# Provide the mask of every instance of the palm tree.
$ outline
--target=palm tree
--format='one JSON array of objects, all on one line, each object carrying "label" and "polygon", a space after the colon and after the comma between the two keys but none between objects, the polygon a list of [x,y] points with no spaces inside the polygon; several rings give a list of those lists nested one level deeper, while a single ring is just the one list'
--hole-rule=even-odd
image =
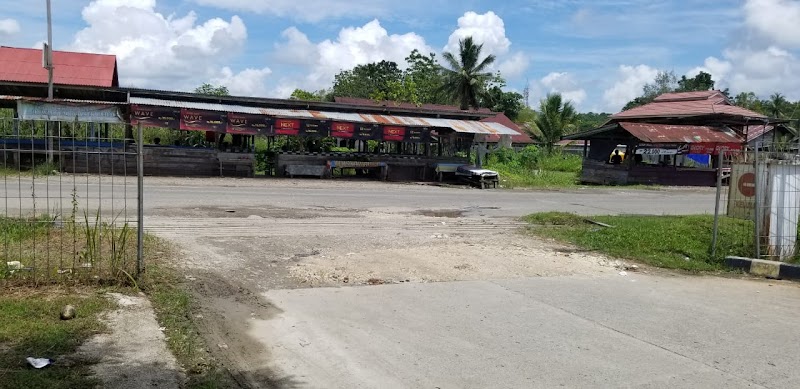
[{"label": "palm tree", "polygon": [[766,107],[765,107],[770,116],[774,118],[779,118],[783,117],[786,106],[788,102],[785,98],[781,93],[774,93],[767,102]]},{"label": "palm tree", "polygon": [[534,122],[534,136],[545,145],[547,152],[552,152],[554,144],[559,141],[563,135],[574,128],[577,121],[577,114],[573,104],[569,101],[563,101],[561,94],[558,93],[549,94],[540,101],[540,105],[538,114]]},{"label": "palm tree", "polygon": [[441,67],[444,77],[444,83],[440,91],[453,101],[458,102],[462,110],[466,110],[470,107],[479,108],[480,100],[489,100],[486,86],[493,74],[485,70],[496,60],[495,56],[489,55],[480,61],[483,44],[476,45],[471,36],[459,41],[459,48],[458,59],[451,52],[446,52],[442,55],[450,68]]}]

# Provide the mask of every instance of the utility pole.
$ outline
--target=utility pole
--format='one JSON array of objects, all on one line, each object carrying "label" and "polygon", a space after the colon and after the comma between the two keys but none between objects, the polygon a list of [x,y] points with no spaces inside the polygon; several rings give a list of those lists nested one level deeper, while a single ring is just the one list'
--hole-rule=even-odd
[{"label": "utility pole", "polygon": [[[46,0],[47,16],[47,44],[43,51],[44,60],[43,61],[48,71],[48,101],[53,100],[53,69],[54,71],[52,53],[52,27],[51,4],[51,0]],[[45,132],[47,139],[47,162],[51,165],[54,161],[54,148],[52,136],[53,121],[48,121],[46,124]]]}]

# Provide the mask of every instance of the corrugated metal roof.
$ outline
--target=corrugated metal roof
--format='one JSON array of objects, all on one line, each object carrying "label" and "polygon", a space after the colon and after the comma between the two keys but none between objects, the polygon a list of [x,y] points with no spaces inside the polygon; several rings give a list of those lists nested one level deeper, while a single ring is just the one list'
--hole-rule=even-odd
[{"label": "corrugated metal roof", "polygon": [[727,127],[694,126],[692,125],[676,125],[644,123],[620,122],[619,125],[638,139],[648,143],[742,143],[744,140],[733,130]]},{"label": "corrugated metal roof", "polygon": [[278,117],[302,119],[309,119],[332,120],[348,122],[378,124],[389,124],[416,127],[450,128],[458,132],[464,133],[510,135],[518,135],[519,133],[501,124],[496,123],[462,120],[386,115],[380,115],[360,113],[349,113],[326,111],[301,110],[256,107],[227,104],[205,103],[133,97],[130,98],[130,104],[157,106],[237,113],[266,115]]},{"label": "corrugated metal roof", "polygon": [[612,119],[648,118],[661,117],[680,117],[706,115],[723,114],[745,117],[765,119],[767,117],[756,112],[730,104],[726,98],[719,91],[706,91],[704,92],[670,93],[659,96],[654,102],[617,113],[611,116]]},{"label": "corrugated metal roof", "polygon": [[[116,57],[112,55],[53,51],[54,75],[54,84],[65,85],[108,87],[118,87],[116,63]],[[0,47],[0,81],[39,83],[48,83],[48,71],[42,67],[42,50],[22,48]]]},{"label": "corrugated metal roof", "polygon": [[453,112],[465,113],[492,114],[492,111],[488,108],[480,108],[476,110],[461,110],[460,107],[447,105],[435,104],[422,104],[418,106],[412,103],[400,102],[385,100],[387,101],[377,101],[370,99],[347,97],[335,97],[334,100],[338,103],[353,105],[360,105],[374,107],[401,108],[412,109],[420,109],[432,111]]},{"label": "corrugated metal roof", "polygon": [[[517,135],[512,135],[511,140],[512,144],[530,144],[537,143],[515,123],[503,113],[501,113],[495,116],[487,118],[481,120],[481,122],[499,123],[519,133]],[[500,135],[486,135],[483,141],[490,143],[500,143]]]},{"label": "corrugated metal roof", "polygon": [[[98,104],[121,105],[125,105],[128,103],[122,102],[116,102],[93,100],[71,99],[65,99],[55,98],[50,101],[56,103],[62,102],[66,103],[87,104]],[[0,95],[0,100],[22,100],[31,101],[44,102],[48,101],[46,98],[40,98],[20,96]]]}]

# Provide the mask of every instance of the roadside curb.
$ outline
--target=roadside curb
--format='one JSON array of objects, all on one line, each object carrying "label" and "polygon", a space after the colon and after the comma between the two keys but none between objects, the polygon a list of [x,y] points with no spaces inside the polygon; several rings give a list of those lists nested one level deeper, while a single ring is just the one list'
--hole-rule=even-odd
[{"label": "roadside curb", "polygon": [[740,257],[730,256],[725,258],[725,264],[730,267],[740,269],[757,276],[761,276],[774,279],[800,279],[800,265],[789,264],[781,262]]}]

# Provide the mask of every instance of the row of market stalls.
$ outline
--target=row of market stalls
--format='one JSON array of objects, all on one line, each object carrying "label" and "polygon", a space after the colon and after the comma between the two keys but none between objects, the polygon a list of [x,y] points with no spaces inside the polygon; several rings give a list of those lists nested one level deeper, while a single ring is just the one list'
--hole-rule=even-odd
[{"label": "row of market stalls", "polygon": [[[588,183],[607,184],[642,184],[708,186],[715,185],[718,169],[722,167],[721,159],[762,143],[772,143],[780,140],[796,142],[795,131],[786,125],[785,121],[771,119],[763,115],[731,104],[721,91],[702,91],[700,92],[670,93],[659,96],[652,103],[615,114],[606,124],[598,128],[564,137],[565,142],[578,141],[583,148],[584,160],[581,181]],[[613,161],[608,157],[614,154],[616,149],[625,153],[625,158]]]}]

